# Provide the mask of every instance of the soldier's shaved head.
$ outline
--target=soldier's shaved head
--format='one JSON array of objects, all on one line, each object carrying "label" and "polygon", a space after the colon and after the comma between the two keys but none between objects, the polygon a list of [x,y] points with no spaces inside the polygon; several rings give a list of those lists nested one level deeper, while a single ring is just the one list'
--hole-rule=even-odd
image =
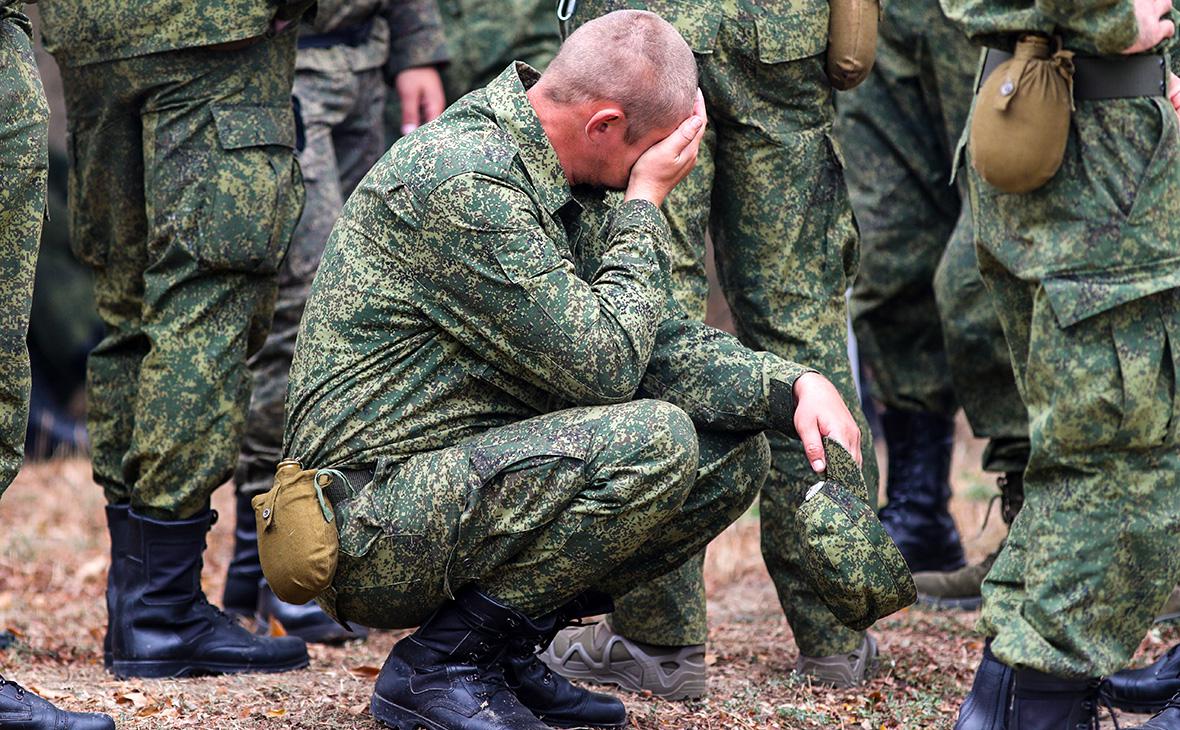
[{"label": "soldier's shaved head", "polygon": [[697,67],[691,49],[673,26],[654,13],[636,10],[618,10],[586,23],[568,37],[544,73],[538,85],[547,98],[560,105],[602,101],[616,103],[627,117],[626,142],[634,142],[653,130],[673,128],[691,114],[696,97]]}]

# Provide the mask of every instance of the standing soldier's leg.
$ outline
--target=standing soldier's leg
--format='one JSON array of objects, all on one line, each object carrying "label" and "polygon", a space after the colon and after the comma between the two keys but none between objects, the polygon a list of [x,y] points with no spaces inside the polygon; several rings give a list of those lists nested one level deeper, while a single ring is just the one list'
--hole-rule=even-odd
[{"label": "standing soldier's leg", "polygon": [[206,532],[211,522],[209,494],[232,473],[250,395],[246,358],[263,341],[273,304],[274,274],[298,215],[300,193],[293,160],[289,92],[294,37],[288,34],[235,51],[189,50],[66,69],[64,77],[74,147],[72,237],[85,261],[96,267],[96,296],[109,334],[90,359],[96,476],[108,494],[113,557],[108,592],[111,613],[107,636],[116,674],[159,676],[204,671],[280,670],[306,664],[306,652],[298,639],[263,640],[222,621],[197,587]]},{"label": "standing soldier's leg", "polygon": [[945,128],[940,90],[930,60],[943,49],[932,48],[927,34],[931,23],[942,20],[936,1],[887,8],[882,23],[877,62],[863,85],[840,97],[839,137],[847,157],[847,177],[862,236],[861,269],[853,290],[854,326],[862,358],[869,367],[875,397],[883,403],[882,423],[888,454],[887,503],[880,513],[882,521],[913,570],[951,570],[965,563],[958,533],[947,507],[951,494],[949,476],[956,404],[933,289],[934,272],[960,213],[959,195],[948,180],[956,134]]},{"label": "standing soldier's leg", "polygon": [[[46,205],[48,156],[47,127],[49,113],[33,54],[24,16],[0,18],[0,302],[0,441],[0,496],[4,493],[19,469],[23,452],[30,386],[30,375],[26,339],[38,245]],[[78,730],[114,730],[114,722],[105,715],[63,712],[38,696],[0,675],[0,716],[26,727],[71,728]]]},{"label": "standing soldier's leg", "polygon": [[377,69],[361,72],[346,70],[337,72],[297,71],[293,93],[300,101],[305,132],[305,147],[297,154],[303,174],[306,202],[287,255],[279,272],[279,283],[273,323],[265,344],[250,360],[254,384],[246,433],[235,477],[238,492],[234,555],[226,577],[225,610],[247,615],[258,613],[259,621],[268,624],[272,616],[289,633],[312,642],[335,642],[364,637],[365,631],[349,632],[311,603],[301,607],[281,602],[262,581],[252,497],[270,488],[281,453],[288,374],[300,322],[310,287],[332,228],[348,195],[385,149],[379,120],[384,104],[384,85]]},{"label": "standing soldier's leg", "polygon": [[[718,130],[712,223],[720,281],[734,315],[739,337],[746,345],[816,367],[835,383],[848,404],[859,403],[848,360],[846,290],[857,266],[857,236],[840,163],[831,136],[833,94],[823,70],[827,16],[817,12],[805,37],[818,39],[810,45],[785,47],[769,43],[750,15],[722,24],[715,51],[702,76],[707,98],[713,98]],[[769,432],[773,465],[761,496],[762,551],[800,652],[798,669],[819,681],[845,685],[863,682],[876,651],[869,635],[846,628],[834,617],[811,588],[802,569],[796,510],[806,490],[817,480],[798,441]],[[877,471],[871,436],[860,409],[853,407],[862,428],[862,455],[870,495],[877,491]]]}]

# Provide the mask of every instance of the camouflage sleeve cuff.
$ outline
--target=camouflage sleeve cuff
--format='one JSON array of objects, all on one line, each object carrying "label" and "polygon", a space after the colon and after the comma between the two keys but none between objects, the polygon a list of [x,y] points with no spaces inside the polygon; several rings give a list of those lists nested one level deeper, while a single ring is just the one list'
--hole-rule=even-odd
[{"label": "camouflage sleeve cuff", "polygon": [[811,368],[770,356],[763,372],[769,407],[769,418],[771,427],[793,438],[798,438],[793,419],[797,405],[797,401],[793,391],[795,383],[803,374],[820,372]]},{"label": "camouflage sleeve cuff", "polygon": [[616,231],[624,229],[640,230],[663,242],[669,241],[671,235],[665,218],[659,208],[649,201],[642,199],[633,199],[622,203],[616,207],[612,220],[612,228]]},{"label": "camouflage sleeve cuff", "polygon": [[385,12],[390,31],[390,54],[384,69],[386,81],[392,85],[398,73],[409,68],[425,66],[441,66],[447,64],[450,58],[442,28],[441,17],[435,0],[406,0],[392,3]]}]

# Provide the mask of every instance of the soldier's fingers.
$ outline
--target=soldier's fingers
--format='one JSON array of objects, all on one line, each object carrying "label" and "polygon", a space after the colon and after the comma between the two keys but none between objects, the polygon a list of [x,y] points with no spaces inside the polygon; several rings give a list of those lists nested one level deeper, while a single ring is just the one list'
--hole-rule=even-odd
[{"label": "soldier's fingers", "polygon": [[1157,43],[1172,37],[1175,35],[1175,24],[1170,19],[1161,21],[1160,26],[1161,33]]},{"label": "soldier's fingers", "polygon": [[401,134],[405,135],[415,130],[421,124],[421,99],[417,93],[404,94],[401,99],[402,115]]},{"label": "soldier's fingers", "polygon": [[424,107],[424,117],[423,121],[430,121],[438,117],[444,110],[446,105],[444,92],[440,89],[428,91],[425,95],[423,107]]},{"label": "soldier's fingers", "polygon": [[826,468],[824,451],[818,421],[808,418],[802,423],[796,423],[796,429],[803,444],[808,463],[815,472],[823,472]]},{"label": "soldier's fingers", "polygon": [[1170,12],[1173,8],[1173,4],[1172,0],[1157,0],[1156,5],[1156,14],[1158,18]]},{"label": "soldier's fingers", "polygon": [[694,140],[703,128],[704,124],[704,120],[699,116],[693,115],[679,125],[677,135],[672,135],[671,139],[675,140],[679,143],[675,150],[678,155]]},{"label": "soldier's fingers", "polygon": [[693,115],[701,117],[701,118],[707,126],[707,111],[703,94],[699,86],[696,93],[696,100],[694,104]]}]

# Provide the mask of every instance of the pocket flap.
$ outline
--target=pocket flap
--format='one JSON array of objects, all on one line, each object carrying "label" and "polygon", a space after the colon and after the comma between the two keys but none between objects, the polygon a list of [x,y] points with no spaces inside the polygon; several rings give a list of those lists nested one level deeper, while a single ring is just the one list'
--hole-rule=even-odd
[{"label": "pocket flap", "polygon": [[221,146],[227,150],[270,145],[278,145],[294,149],[295,145],[295,130],[293,114],[290,106],[273,106],[243,105],[241,106],[217,106],[212,110]]},{"label": "pocket flap", "polygon": [[830,8],[827,2],[808,2],[790,3],[795,12],[787,14],[760,16],[755,19],[759,60],[764,63],[773,64],[807,58],[824,52],[828,44]]},{"label": "pocket flap", "polygon": [[657,14],[673,25],[694,52],[700,54],[711,54],[721,21],[721,14],[714,3],[701,2],[697,0],[647,0],[643,2],[630,2],[633,7],[648,10]]}]

